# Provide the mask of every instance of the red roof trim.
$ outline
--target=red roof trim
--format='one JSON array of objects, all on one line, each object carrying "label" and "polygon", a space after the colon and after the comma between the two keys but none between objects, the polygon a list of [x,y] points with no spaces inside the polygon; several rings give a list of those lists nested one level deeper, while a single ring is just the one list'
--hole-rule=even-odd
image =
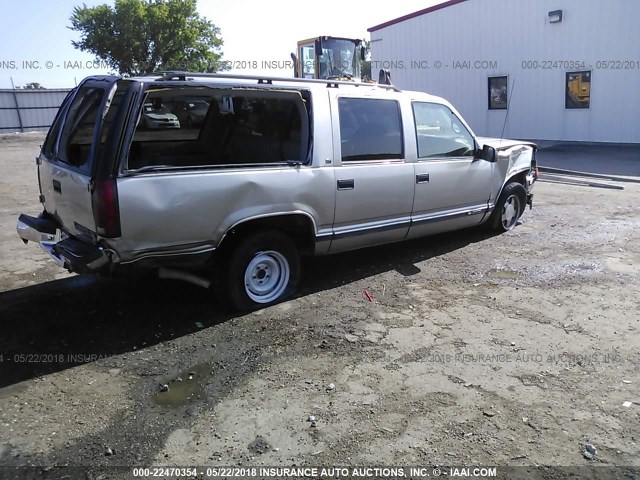
[{"label": "red roof trim", "polygon": [[400,17],[375,26],[367,29],[368,32],[373,32],[404,21],[411,19],[445,8],[467,1],[468,0],[450,0],[438,5],[437,5]]}]

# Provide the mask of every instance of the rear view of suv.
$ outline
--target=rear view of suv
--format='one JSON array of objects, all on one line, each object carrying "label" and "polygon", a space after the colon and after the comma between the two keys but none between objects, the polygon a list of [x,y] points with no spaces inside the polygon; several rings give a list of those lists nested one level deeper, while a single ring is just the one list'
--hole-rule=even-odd
[{"label": "rear view of suv", "polygon": [[[125,274],[154,271],[161,277],[181,279],[209,287],[239,310],[272,304],[293,294],[300,280],[300,255],[322,255],[484,224],[504,232],[514,227],[532,198],[531,188],[536,179],[535,144],[477,138],[452,105],[440,98],[417,92],[402,92],[392,86],[333,81],[179,73],[137,78],[88,77],[64,100],[37,160],[43,213],[37,218],[21,215],[17,227],[21,239],[38,243],[62,266],[76,273]],[[150,109],[159,113],[149,125]]]}]

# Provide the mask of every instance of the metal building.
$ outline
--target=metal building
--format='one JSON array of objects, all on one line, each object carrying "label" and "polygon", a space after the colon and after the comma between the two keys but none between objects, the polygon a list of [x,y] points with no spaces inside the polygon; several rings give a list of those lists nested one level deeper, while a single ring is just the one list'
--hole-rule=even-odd
[{"label": "metal building", "polygon": [[71,89],[0,89],[0,133],[5,133],[47,129],[52,124],[59,107]]},{"label": "metal building", "polygon": [[393,84],[403,89],[424,91],[447,98],[458,108],[478,135],[529,139],[600,142],[640,143],[640,30],[637,23],[640,16],[640,0],[451,0],[370,28],[373,73],[388,67]]}]

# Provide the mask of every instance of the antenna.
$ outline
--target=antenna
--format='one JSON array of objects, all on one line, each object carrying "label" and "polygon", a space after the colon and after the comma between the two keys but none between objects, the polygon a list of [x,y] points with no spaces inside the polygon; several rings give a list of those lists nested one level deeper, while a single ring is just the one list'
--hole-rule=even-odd
[{"label": "antenna", "polygon": [[500,141],[500,146],[502,142],[502,141],[504,137],[504,133],[506,126],[507,121],[510,108],[511,98],[512,100],[514,90],[515,88],[515,77],[512,82],[511,93],[508,98],[507,111],[506,113],[502,131]]}]

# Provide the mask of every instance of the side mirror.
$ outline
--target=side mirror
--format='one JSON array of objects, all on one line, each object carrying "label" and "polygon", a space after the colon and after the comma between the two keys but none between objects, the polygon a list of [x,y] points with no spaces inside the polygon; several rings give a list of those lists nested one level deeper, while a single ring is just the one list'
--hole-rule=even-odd
[{"label": "side mirror", "polygon": [[496,152],[495,148],[485,144],[483,147],[482,152],[480,158],[486,161],[491,162],[495,162],[496,160]]},{"label": "side mirror", "polygon": [[320,55],[321,57],[323,53],[322,50],[322,42],[320,38],[316,39],[314,43],[315,53],[319,58]]},{"label": "side mirror", "polygon": [[363,46],[361,46],[360,49],[360,59],[361,61],[365,61],[366,59],[366,48]]}]

